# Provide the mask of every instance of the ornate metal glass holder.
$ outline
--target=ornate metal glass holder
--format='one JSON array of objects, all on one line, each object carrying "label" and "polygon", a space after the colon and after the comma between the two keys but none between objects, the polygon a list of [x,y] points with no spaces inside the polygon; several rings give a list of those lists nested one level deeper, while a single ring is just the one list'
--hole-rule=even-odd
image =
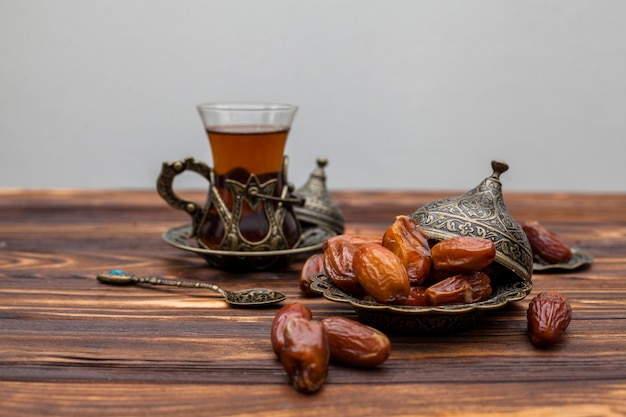
[{"label": "ornate metal glass holder", "polygon": [[[325,168],[328,162],[324,157],[318,158],[316,167],[305,184],[297,189],[286,181],[288,158],[284,158],[283,185],[277,197],[275,191],[279,181],[273,178],[263,182],[254,174],[249,175],[246,182],[227,179],[225,185],[228,190],[226,201],[223,193],[215,186],[216,180],[212,169],[204,163],[191,158],[164,163],[157,184],[157,192],[171,207],[186,212],[191,218],[192,224],[171,229],[164,234],[164,240],[175,247],[194,252],[203,257],[213,266],[225,269],[260,270],[283,267],[299,257],[319,250],[324,240],[331,236],[344,232],[344,221],[341,211],[335,204],[327,191]],[[209,181],[209,189],[204,206],[178,196],[173,189],[174,178],[186,171],[197,172]],[[254,218],[263,224],[264,235],[253,241],[243,235],[238,225],[245,209],[258,210],[261,205],[263,215]],[[287,247],[285,237],[282,232],[287,210],[293,210],[297,222],[298,236],[294,245]],[[203,230],[216,226],[223,230],[219,248],[208,247],[202,238]]]}]

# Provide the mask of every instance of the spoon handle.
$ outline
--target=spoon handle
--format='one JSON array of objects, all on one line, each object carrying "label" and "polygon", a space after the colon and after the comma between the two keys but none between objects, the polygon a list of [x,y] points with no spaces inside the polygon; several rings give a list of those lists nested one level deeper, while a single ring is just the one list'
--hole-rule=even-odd
[{"label": "spoon handle", "polygon": [[184,281],[167,279],[155,277],[145,277],[139,276],[119,270],[113,270],[109,272],[103,272],[97,275],[97,279],[101,282],[109,284],[119,285],[134,284],[144,284],[174,286],[179,287],[208,289],[219,293],[225,297],[226,295],[225,291],[216,285],[208,283]]}]

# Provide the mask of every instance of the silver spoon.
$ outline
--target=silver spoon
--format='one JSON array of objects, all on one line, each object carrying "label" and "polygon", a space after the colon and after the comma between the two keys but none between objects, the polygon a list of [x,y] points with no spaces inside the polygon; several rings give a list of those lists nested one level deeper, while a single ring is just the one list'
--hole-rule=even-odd
[{"label": "silver spoon", "polygon": [[286,299],[285,295],[277,291],[259,288],[241,290],[234,292],[230,292],[223,289],[214,284],[199,282],[179,281],[154,277],[141,277],[116,269],[109,272],[103,272],[97,275],[97,279],[101,282],[109,284],[121,285],[130,284],[141,284],[145,283],[153,285],[161,285],[192,288],[199,288],[208,289],[217,292],[223,296],[226,302],[231,305],[240,307],[253,306],[260,306],[280,302]]}]

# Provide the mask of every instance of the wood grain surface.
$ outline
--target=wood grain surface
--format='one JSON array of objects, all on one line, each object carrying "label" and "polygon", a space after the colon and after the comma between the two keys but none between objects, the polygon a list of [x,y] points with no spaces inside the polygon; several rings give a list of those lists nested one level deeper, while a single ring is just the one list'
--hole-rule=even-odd
[{"label": "wood grain surface", "polygon": [[[165,244],[160,235],[170,228],[190,221],[184,213],[170,209],[153,191],[25,191],[0,189],[0,416],[80,415],[87,416],[183,415],[188,416],[330,416],[491,416],[626,416],[626,194],[564,194],[504,193],[509,212],[519,221],[535,218],[572,244],[594,255],[592,266],[573,271],[535,274],[530,297],[488,314],[474,327],[443,335],[391,335],[393,349],[389,360],[377,369],[363,370],[331,364],[326,385],[315,395],[302,395],[289,386],[287,376],[273,354],[269,338],[270,324],[278,308],[231,309],[213,292],[180,288],[144,286],[111,287],[96,281],[97,272],[119,268],[141,275],[212,282],[228,289],[270,287],[288,294],[286,303],[298,301],[308,305],[317,319],[332,315],[356,317],[349,305],[301,296],[297,284],[300,262],[281,272],[231,273],[209,268],[202,258]],[[380,235],[398,214],[408,214],[427,202],[456,193],[384,192],[344,192],[332,193],[346,220],[347,232]],[[526,334],[526,309],[532,296],[547,289],[561,292],[571,300],[574,318],[560,343],[549,349],[534,348]],[[204,193],[191,191],[187,196],[201,202]]]}]

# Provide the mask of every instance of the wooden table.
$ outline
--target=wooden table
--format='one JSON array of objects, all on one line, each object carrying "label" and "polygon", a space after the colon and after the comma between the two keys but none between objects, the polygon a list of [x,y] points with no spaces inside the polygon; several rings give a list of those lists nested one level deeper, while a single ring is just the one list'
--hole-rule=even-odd
[{"label": "wooden table", "polygon": [[[209,268],[203,259],[162,242],[162,232],[189,221],[185,214],[169,208],[153,191],[111,192],[0,190],[0,414],[4,416],[80,415],[127,416],[139,415],[382,416],[417,415],[462,416],[504,414],[518,416],[614,416],[626,414],[626,195],[530,194],[504,193],[508,209],[517,220],[536,219],[574,245],[596,256],[592,267],[564,273],[534,274],[532,296],[485,316],[476,327],[449,334],[425,336],[391,336],[393,346],[390,358],[379,369],[361,370],[331,364],[326,384],[316,396],[296,393],[272,351],[268,332],[277,309],[231,309],[213,293],[166,287],[112,287],[97,282],[96,273],[118,267],[138,274],[213,282],[233,290],[257,285],[274,288],[288,294],[288,301],[308,304],[317,319],[332,315],[356,317],[351,307],[321,298],[304,298],[296,287],[300,263],[284,271],[237,275]],[[348,233],[381,234],[397,214],[410,213],[430,200],[457,193],[386,192],[334,192],[334,199],[343,210]],[[526,309],[531,297],[543,290],[558,290],[571,299],[574,315],[563,340],[551,349],[535,349],[526,335]],[[204,194],[192,191],[189,196],[201,202]]]}]

